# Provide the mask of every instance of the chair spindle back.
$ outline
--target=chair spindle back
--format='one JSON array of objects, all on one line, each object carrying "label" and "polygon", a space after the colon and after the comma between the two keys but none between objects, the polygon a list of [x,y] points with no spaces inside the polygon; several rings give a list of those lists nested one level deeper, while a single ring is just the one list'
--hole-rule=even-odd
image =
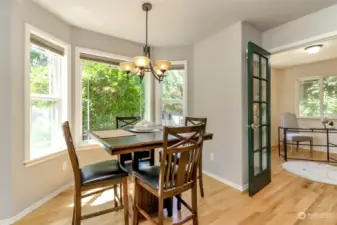
[{"label": "chair spindle back", "polygon": [[185,126],[194,125],[199,125],[205,123],[203,124],[207,125],[207,118],[190,117],[186,117],[185,120]]},{"label": "chair spindle back", "polygon": [[132,126],[139,121],[140,121],[141,118],[138,116],[134,117],[116,117],[116,126],[117,130],[119,128],[123,128],[127,126]]},{"label": "chair spindle back", "polygon": [[[192,183],[192,182],[196,182],[196,175],[198,163],[200,156],[204,138],[205,128],[205,124],[195,126],[179,127],[176,128],[172,127],[164,127],[164,136],[163,155],[161,159],[161,167],[159,184],[159,188],[164,192],[168,191],[173,188],[181,188]],[[170,143],[171,138],[178,139],[178,142]]]}]

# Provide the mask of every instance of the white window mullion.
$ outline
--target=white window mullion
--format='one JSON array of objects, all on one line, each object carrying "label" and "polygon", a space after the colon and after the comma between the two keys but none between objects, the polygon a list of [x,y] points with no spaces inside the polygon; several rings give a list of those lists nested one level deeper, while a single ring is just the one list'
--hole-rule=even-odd
[{"label": "white window mullion", "polygon": [[45,95],[36,94],[32,94],[31,96],[31,100],[40,100],[44,101],[42,100],[49,101],[56,101],[60,100],[60,97]]},{"label": "white window mullion", "polygon": [[319,81],[320,87],[319,85],[320,101],[320,116],[322,120],[324,116],[324,92],[323,81],[323,77],[320,77],[320,83]]}]

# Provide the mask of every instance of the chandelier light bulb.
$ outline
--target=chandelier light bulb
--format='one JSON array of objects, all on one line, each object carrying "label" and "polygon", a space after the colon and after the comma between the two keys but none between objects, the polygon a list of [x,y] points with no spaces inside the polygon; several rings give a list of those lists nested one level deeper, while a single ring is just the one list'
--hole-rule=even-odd
[{"label": "chandelier light bulb", "polygon": [[142,68],[147,68],[149,66],[150,60],[148,57],[142,56],[138,56],[134,58],[134,62],[137,67]]},{"label": "chandelier light bulb", "polygon": [[134,68],[134,64],[131,62],[124,62],[120,63],[121,70],[122,69],[127,72],[129,72],[133,70]]}]

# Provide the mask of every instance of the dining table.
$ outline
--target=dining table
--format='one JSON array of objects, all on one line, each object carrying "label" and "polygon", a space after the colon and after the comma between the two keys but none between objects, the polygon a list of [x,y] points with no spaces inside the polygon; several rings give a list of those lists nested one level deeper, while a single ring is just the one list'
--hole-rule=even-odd
[{"label": "dining table", "polygon": [[[157,129],[154,131],[144,133],[136,132],[131,136],[115,137],[99,137],[95,131],[89,133],[93,140],[103,148],[111,155],[119,155],[123,154],[132,153],[132,170],[139,170],[139,159],[135,156],[134,152],[140,152],[145,150],[154,149],[161,149],[163,146],[163,129]],[[156,213],[158,209],[158,199],[152,194],[145,189],[141,189],[141,208],[145,209],[149,213]],[[164,205],[168,212],[168,216],[172,216],[172,199],[168,199]],[[204,137],[204,141],[213,140],[213,134],[205,131]],[[172,144],[179,142],[177,138],[173,136],[169,136],[168,141]],[[130,132],[130,129],[126,129],[126,130]]]}]

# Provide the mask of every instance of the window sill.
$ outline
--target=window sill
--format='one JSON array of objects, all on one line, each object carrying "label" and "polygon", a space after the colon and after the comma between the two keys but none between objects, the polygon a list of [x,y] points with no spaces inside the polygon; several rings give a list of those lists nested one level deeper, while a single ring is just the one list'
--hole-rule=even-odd
[{"label": "window sill", "polygon": [[[35,159],[31,160],[28,160],[23,163],[25,167],[31,167],[47,161],[49,161],[60,156],[67,154],[67,150],[66,149],[58,152]],[[76,148],[76,151],[79,152],[100,148],[100,146],[96,144],[88,144]]]},{"label": "window sill", "polygon": [[310,120],[321,120],[321,117],[311,117],[301,116],[297,116],[297,119]]}]

